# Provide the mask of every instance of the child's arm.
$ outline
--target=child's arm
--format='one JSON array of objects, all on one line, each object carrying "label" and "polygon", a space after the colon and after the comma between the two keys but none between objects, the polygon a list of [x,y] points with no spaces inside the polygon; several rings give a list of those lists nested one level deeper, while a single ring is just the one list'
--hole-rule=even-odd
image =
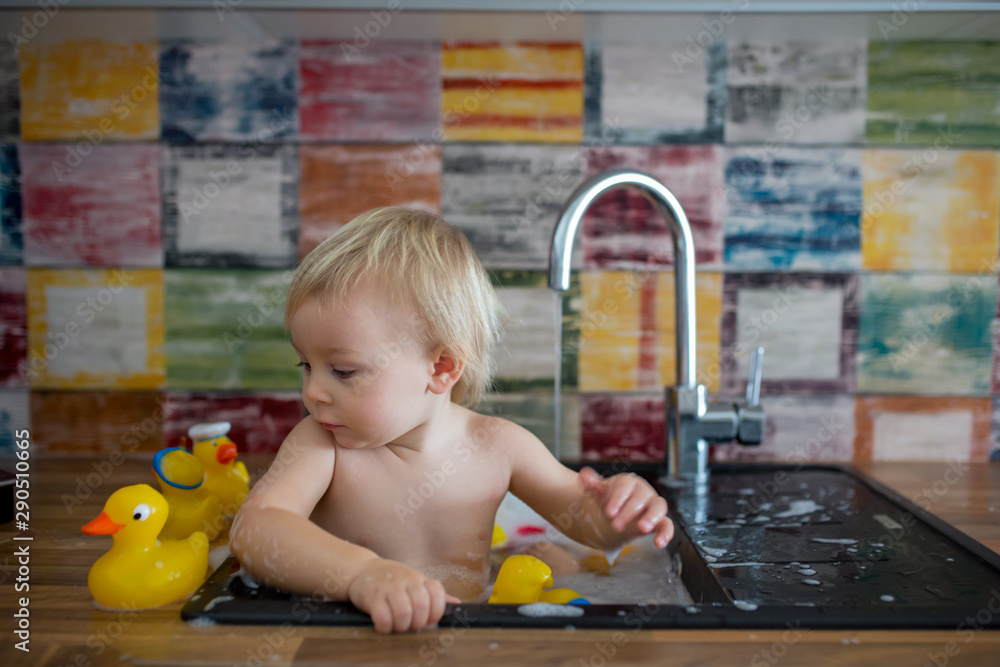
[{"label": "child's arm", "polygon": [[459,602],[457,598],[447,596],[441,583],[404,564],[380,558],[372,551],[338,538],[309,520],[309,516],[328,488],[333,476],[336,448],[322,437],[327,434],[308,416],[294,428],[282,445],[270,469],[253,488],[243,503],[230,534],[230,549],[249,572],[267,584],[286,591],[349,601],[371,615],[376,630],[381,632],[413,630],[437,623],[443,615],[446,601]]},{"label": "child's arm", "polygon": [[606,479],[590,468],[583,468],[578,475],[560,463],[533,434],[510,422],[505,425],[501,439],[510,456],[511,474],[509,490],[573,540],[598,548],[614,549],[643,534],[656,533],[655,542],[659,547],[665,547],[673,535],[673,523],[667,516],[667,503],[644,479],[634,474],[620,474]]}]

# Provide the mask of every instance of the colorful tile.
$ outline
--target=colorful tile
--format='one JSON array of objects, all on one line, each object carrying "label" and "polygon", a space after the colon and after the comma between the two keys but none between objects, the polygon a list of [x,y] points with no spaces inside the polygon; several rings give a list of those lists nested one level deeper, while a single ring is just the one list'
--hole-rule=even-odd
[{"label": "colorful tile", "polygon": [[439,43],[414,41],[372,41],[362,51],[350,41],[304,40],[300,46],[300,67],[301,89],[299,101],[302,138],[359,141],[399,141],[440,140],[441,74],[441,51]]},{"label": "colorful tile", "polygon": [[992,360],[991,323],[996,314],[998,288],[996,275],[861,275],[861,317],[858,344],[858,392],[948,395],[989,395]]},{"label": "colorful tile", "polygon": [[726,150],[725,182],[726,186],[725,254],[727,269],[771,271],[776,270],[812,270],[833,271],[856,270],[860,265],[861,165],[860,152],[852,149],[750,148],[737,147]]},{"label": "colorful tile", "polygon": [[166,392],[165,397],[167,419],[163,428],[165,446],[179,446],[182,436],[186,436],[188,428],[196,423],[226,421],[233,426],[228,436],[236,443],[240,454],[274,454],[290,431],[306,415],[299,392],[235,393]]},{"label": "colorful tile", "polygon": [[[562,204],[583,180],[584,155],[578,148],[503,144],[488,145],[444,145],[442,153],[442,209],[444,217],[468,236],[486,267],[501,269],[547,269],[554,225]],[[574,266],[581,265],[581,253],[574,253]]]},{"label": "colorful tile", "polygon": [[581,459],[587,461],[646,461],[665,462],[665,413],[664,396],[662,392],[654,394],[585,393],[580,395],[581,433]]},{"label": "colorful tile", "polygon": [[[25,389],[0,389],[0,457],[13,457],[16,449],[16,441],[23,439],[17,437],[17,432],[26,429],[31,430],[31,426],[29,410],[29,391]],[[31,448],[35,448],[33,438]]]},{"label": "colorful tile", "polygon": [[547,274],[542,272],[506,271],[494,276],[496,293],[508,311],[509,320],[502,333],[502,337],[495,354],[496,367],[495,384],[498,389],[505,392],[548,389],[553,387],[556,370],[556,339],[559,334],[557,330],[556,312],[559,302],[547,285]]},{"label": "colorful tile", "polygon": [[[582,296],[579,359],[579,387],[581,392],[656,390],[662,392],[663,386],[676,385],[676,331],[674,323],[674,275],[669,272],[581,272],[580,277]],[[696,279],[696,349],[698,370],[719,358],[722,274],[698,273]],[[718,386],[718,377],[708,381],[709,391],[715,391]]]},{"label": "colorful tile", "polygon": [[0,49],[0,140],[16,140],[20,138],[20,92],[19,67],[17,53],[13,48]]},{"label": "colorful tile", "polygon": [[864,140],[867,43],[863,40],[846,40],[837,42],[803,42],[741,43],[730,45],[728,52],[728,114],[725,127],[726,142],[793,143],[857,143]]},{"label": "colorful tile", "polygon": [[[166,412],[163,396],[158,392],[114,391],[32,391],[31,399],[32,438],[39,450],[46,452],[80,454],[155,452],[165,445],[162,435]],[[102,462],[110,472],[120,463],[121,459],[115,454]],[[93,476],[102,483],[108,480],[108,474]],[[93,473],[95,467],[80,468],[87,473]],[[148,483],[153,484],[152,475]]]},{"label": "colorful tile", "polygon": [[965,398],[944,396],[920,397],[886,396],[859,396],[856,400],[856,421],[857,437],[855,451],[855,460],[985,461],[989,457],[992,404],[991,398]]},{"label": "colorful tile", "polygon": [[864,182],[864,214],[862,224],[862,268],[879,271],[995,272],[997,266],[1000,231],[1000,154],[994,151],[933,150],[896,150],[875,149],[863,151],[862,159]]},{"label": "colorful tile", "polygon": [[23,261],[23,218],[20,164],[17,145],[11,144],[0,144],[0,265],[21,265]]},{"label": "colorful tile", "polygon": [[298,248],[299,257],[303,257],[342,226],[367,210],[385,206],[409,206],[439,213],[441,202],[441,147],[428,144],[404,144],[400,145],[360,145],[314,146],[304,145],[300,147],[301,180],[299,187],[301,224]]},{"label": "colorful tile", "polygon": [[24,141],[53,141],[82,139],[94,146],[107,141],[154,140],[159,137],[160,123],[158,100],[158,45],[154,43],[118,43],[90,40],[45,44],[33,42],[20,48],[21,100],[21,134]]},{"label": "colorful tile", "polygon": [[[677,198],[690,224],[698,268],[716,268],[721,265],[723,241],[722,224],[724,215],[721,153],[717,146],[635,146],[627,147],[594,148],[586,152],[587,177],[615,167],[629,167],[648,173],[666,186]],[[599,196],[583,219],[585,262],[586,268],[623,269],[673,265],[672,236],[665,220],[643,195],[633,190],[615,190]]]},{"label": "colorful tile", "polygon": [[28,271],[27,299],[29,330],[28,372],[31,388],[67,389],[98,388],[135,390],[160,388],[164,380],[163,349],[163,275],[160,269],[117,269],[58,270],[32,269]]},{"label": "colorful tile", "polygon": [[172,142],[252,140],[261,144],[293,137],[298,129],[297,91],[298,51],[293,40],[267,40],[255,42],[195,42],[187,40],[170,40],[163,43],[159,56],[161,78],[160,99],[163,139]]},{"label": "colorful tile", "polygon": [[24,239],[24,262],[33,266],[162,266],[160,191],[160,149],[158,145],[97,145],[78,163],[68,158],[76,147],[64,145],[22,144],[20,154],[23,183]]},{"label": "colorful tile", "polygon": [[868,56],[867,142],[886,144],[933,144],[937,147],[956,145],[975,146],[1000,145],[1000,89],[996,84],[996,64],[1000,59],[1000,42],[919,40],[901,41],[871,41]]},{"label": "colorful tile", "polygon": [[689,56],[692,44],[685,41],[644,42],[611,42],[587,44],[586,113],[585,137],[589,140],[611,139],[617,143],[639,144],[688,143],[722,143],[726,93],[726,46],[720,42]]},{"label": "colorful tile", "polygon": [[[554,444],[556,436],[555,427],[555,397],[552,391],[516,392],[506,392],[490,393],[475,408],[478,412],[498,416],[512,421],[531,432],[543,442],[550,451],[555,451]],[[566,461],[580,460],[580,401],[577,395],[563,392],[560,403],[559,459]]]},{"label": "colorful tile", "polygon": [[28,386],[28,380],[26,371],[28,338],[26,296],[26,274],[24,269],[17,267],[1,267],[0,272],[0,386]]},{"label": "colorful tile", "polygon": [[856,276],[851,274],[767,273],[734,273],[725,275],[724,312],[722,318],[721,358],[719,362],[703,366],[711,376],[721,365],[722,391],[729,395],[744,395],[750,350],[764,346],[762,393],[766,395],[847,393],[855,391],[855,359],[859,314]]},{"label": "colorful tile", "polygon": [[583,94],[583,49],[579,43],[531,43],[503,44],[495,43],[446,43],[442,45],[442,88],[441,111],[445,139],[451,141],[503,141],[580,142],[582,138]]},{"label": "colorful tile", "polygon": [[167,266],[258,267],[292,267],[296,261],[298,205],[298,156],[296,147],[287,145],[259,145],[247,152],[245,146],[211,144],[192,146],[173,146],[164,148],[163,183],[163,241]]},{"label": "colorful tile", "polygon": [[[714,445],[711,450],[712,461],[776,462],[791,465],[813,462],[850,461],[854,458],[855,424],[855,399],[853,395],[792,396],[764,395],[761,399],[761,404],[766,413],[764,441],[758,446],[743,446],[736,444]],[[768,359],[765,355],[765,374]]]},{"label": "colorful tile", "polygon": [[166,377],[168,388],[190,390],[220,390],[257,389],[269,391],[300,389],[300,373],[297,367],[298,357],[290,345],[283,321],[284,304],[293,271],[249,270],[174,269],[165,271],[167,339],[166,346]]}]

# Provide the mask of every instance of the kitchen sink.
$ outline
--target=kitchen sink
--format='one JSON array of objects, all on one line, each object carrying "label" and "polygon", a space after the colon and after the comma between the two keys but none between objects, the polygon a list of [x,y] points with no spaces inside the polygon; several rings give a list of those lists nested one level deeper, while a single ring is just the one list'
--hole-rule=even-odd
[{"label": "kitchen sink", "polygon": [[[1000,557],[953,527],[848,465],[719,465],[712,467],[707,492],[698,493],[691,487],[668,487],[657,480],[661,467],[655,464],[614,464],[614,472],[632,471],[648,479],[668,499],[677,530],[668,551],[693,604],[595,604],[587,606],[505,605],[470,604],[450,605],[441,626],[621,628],[853,628],[923,628],[956,629],[1000,628]],[[239,564],[230,556],[183,607],[182,618],[194,622],[270,624],[369,625],[369,618],[348,603],[320,601],[250,584],[239,576]],[[588,464],[607,474],[612,465]]]}]

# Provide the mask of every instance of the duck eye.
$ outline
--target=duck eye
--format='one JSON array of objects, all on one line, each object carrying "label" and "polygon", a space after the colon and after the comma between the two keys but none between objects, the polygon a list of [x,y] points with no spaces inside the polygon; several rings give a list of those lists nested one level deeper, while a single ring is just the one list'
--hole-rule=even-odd
[{"label": "duck eye", "polygon": [[132,516],[134,520],[140,521],[144,521],[151,515],[152,511],[149,505],[143,503],[138,505],[134,508]]},{"label": "duck eye", "polygon": [[218,443],[216,440],[213,440],[212,443],[213,446],[216,447],[217,447]]}]

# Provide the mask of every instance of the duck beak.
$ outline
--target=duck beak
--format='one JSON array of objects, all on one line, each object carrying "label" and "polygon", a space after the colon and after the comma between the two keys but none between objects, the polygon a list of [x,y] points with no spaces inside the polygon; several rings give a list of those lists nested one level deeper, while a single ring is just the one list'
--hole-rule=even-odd
[{"label": "duck beak", "polygon": [[234,460],[237,456],[237,449],[235,444],[231,442],[221,444],[217,449],[216,458],[219,463],[226,464]]},{"label": "duck beak", "polygon": [[100,515],[81,528],[83,533],[90,535],[113,535],[125,526],[124,525],[115,523],[103,510]]}]

